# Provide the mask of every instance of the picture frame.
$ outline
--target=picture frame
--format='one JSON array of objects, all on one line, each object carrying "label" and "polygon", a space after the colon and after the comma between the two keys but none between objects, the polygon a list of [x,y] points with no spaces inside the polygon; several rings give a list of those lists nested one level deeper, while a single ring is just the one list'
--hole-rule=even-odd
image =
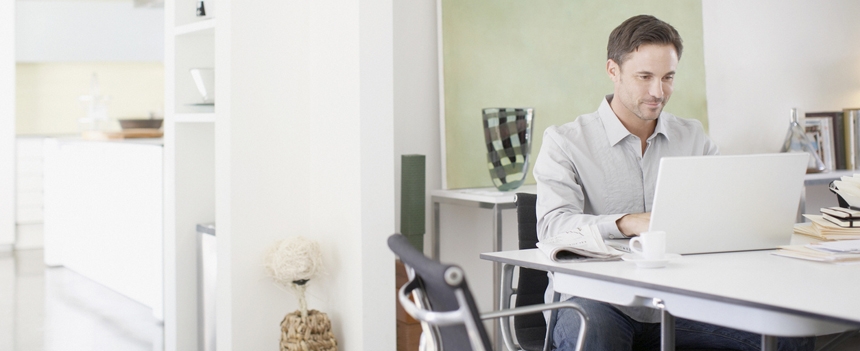
[{"label": "picture frame", "polygon": [[836,169],[835,145],[834,140],[835,136],[832,119],[825,116],[813,116],[805,118],[804,125],[805,131],[807,136],[813,144],[819,157],[824,163],[826,170],[830,171]]},{"label": "picture frame", "polygon": [[[829,120],[830,132],[828,135],[833,144],[831,148],[833,151],[833,168],[827,167],[831,170],[841,170],[848,169],[847,164],[847,160],[845,140],[845,125],[842,111],[827,111],[823,112],[811,112],[805,113],[805,119],[810,120],[825,119]],[[826,164],[826,160],[822,159]]]}]

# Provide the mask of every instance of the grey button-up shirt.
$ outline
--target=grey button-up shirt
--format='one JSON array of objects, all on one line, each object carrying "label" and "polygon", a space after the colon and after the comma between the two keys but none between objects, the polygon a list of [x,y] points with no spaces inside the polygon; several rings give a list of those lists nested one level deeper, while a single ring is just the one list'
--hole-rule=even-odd
[{"label": "grey button-up shirt", "polygon": [[[642,153],[640,139],[625,128],[612,110],[609,104],[613,96],[607,95],[596,112],[580,116],[572,122],[559,126],[551,126],[545,131],[542,146],[533,171],[537,184],[537,199],[538,237],[541,241],[586,225],[596,224],[604,239],[623,238],[615,222],[625,214],[651,212],[660,158],[664,157],[681,156],[718,155],[718,147],[706,136],[700,121],[679,118],[664,111],[659,117],[654,133],[648,137],[646,151]],[[654,317],[659,321],[659,316],[652,310],[636,312],[628,308],[621,308],[625,313],[642,322],[655,322]]]}]

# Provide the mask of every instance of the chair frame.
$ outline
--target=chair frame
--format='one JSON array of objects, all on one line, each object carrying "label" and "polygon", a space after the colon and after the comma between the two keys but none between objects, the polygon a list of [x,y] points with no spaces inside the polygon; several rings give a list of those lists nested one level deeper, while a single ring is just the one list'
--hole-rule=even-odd
[{"label": "chair frame", "polygon": [[[512,297],[517,294],[517,288],[513,286],[513,277],[514,269],[520,266],[504,264],[502,266],[502,287],[500,293],[500,304],[499,309],[509,308],[511,305]],[[522,346],[514,342],[510,324],[510,316],[501,317],[500,330],[504,344],[509,351],[520,351],[525,349]],[[556,323],[557,309],[553,309],[547,327],[543,351],[551,351],[553,343],[553,331]],[[557,292],[553,292],[552,300],[551,304],[559,303],[561,294]],[[530,306],[517,307],[520,308],[525,308]],[[580,338],[583,336],[581,332]]]},{"label": "chair frame", "polygon": [[[436,326],[461,325],[465,326],[473,351],[490,351],[485,347],[481,337],[480,330],[483,326],[475,325],[464,290],[457,287],[454,292],[459,305],[458,309],[453,311],[439,312],[430,311],[427,307],[429,301],[424,295],[414,271],[409,265],[405,265],[410,281],[399,288],[398,293],[398,299],[405,311],[411,316],[422,323],[423,332],[419,350],[440,350],[442,345]],[[511,316],[538,313],[548,310],[557,310],[561,308],[570,308],[577,312],[583,320],[580,330],[576,350],[582,350],[588,325],[588,318],[583,309],[576,303],[569,301],[563,301],[547,304],[526,306],[483,313],[479,316],[482,320],[507,318]],[[445,282],[452,287],[458,286],[466,277],[460,267],[452,266],[445,271]],[[429,331],[431,339],[425,339]],[[410,301],[410,295],[414,298],[416,302]]]}]

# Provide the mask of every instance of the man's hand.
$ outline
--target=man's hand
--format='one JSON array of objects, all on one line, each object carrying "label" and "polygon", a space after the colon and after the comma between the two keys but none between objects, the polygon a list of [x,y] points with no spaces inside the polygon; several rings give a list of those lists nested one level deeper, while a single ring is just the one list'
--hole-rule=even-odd
[{"label": "man's hand", "polygon": [[636,236],[639,234],[648,230],[650,223],[650,213],[638,213],[634,214],[628,214],[623,216],[616,221],[616,225],[623,235],[629,237]]}]

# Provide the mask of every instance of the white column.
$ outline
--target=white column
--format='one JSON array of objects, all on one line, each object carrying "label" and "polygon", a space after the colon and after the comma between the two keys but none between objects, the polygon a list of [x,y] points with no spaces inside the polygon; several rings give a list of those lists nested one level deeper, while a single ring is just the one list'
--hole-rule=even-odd
[{"label": "white column", "polygon": [[396,342],[393,256],[386,246],[386,237],[394,231],[394,181],[392,53],[392,4],[390,0],[265,2],[251,7],[229,0],[219,0],[216,40],[216,66],[230,68],[215,75],[218,100],[216,130],[216,214],[218,245],[218,350],[252,350],[276,347],[280,332],[279,320],[299,307],[294,296],[278,288],[265,275],[261,264],[266,249],[276,240],[299,235],[318,241],[322,246],[326,273],[312,280],[308,289],[308,307],[328,313],[341,350],[394,350]]}]

